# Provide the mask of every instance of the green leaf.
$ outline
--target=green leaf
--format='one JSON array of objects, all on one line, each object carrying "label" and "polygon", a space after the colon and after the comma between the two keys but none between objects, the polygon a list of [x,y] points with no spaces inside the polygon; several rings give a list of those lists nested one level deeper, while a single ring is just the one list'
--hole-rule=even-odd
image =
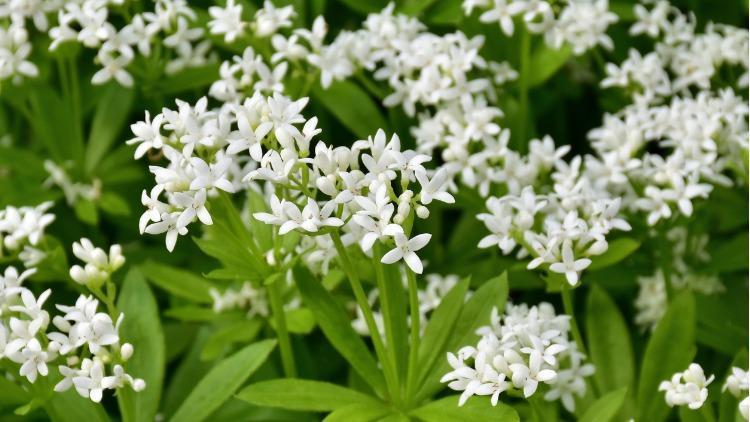
[{"label": "green leaf", "polygon": [[115,83],[111,83],[106,86],[97,104],[92,122],[85,154],[85,174],[90,175],[110,148],[123,129],[128,117],[134,96],[133,90],[121,86]]},{"label": "green leaf", "polygon": [[331,343],[351,365],[355,371],[379,393],[385,391],[385,384],[382,372],[377,366],[372,355],[362,339],[351,327],[351,321],[343,307],[327,292],[313,276],[308,269],[301,267],[294,267],[294,277],[305,304],[312,311],[319,326]]},{"label": "green leaf", "polygon": [[588,298],[586,313],[586,331],[588,339],[589,356],[596,369],[594,378],[601,393],[608,392],[629,386],[633,380],[635,367],[632,347],[628,327],[616,305],[602,288],[595,284],[591,288]]},{"label": "green leaf", "polygon": [[57,422],[104,422],[110,420],[107,415],[102,405],[93,402],[87,398],[82,397],[73,388],[61,393],[54,392],[44,404],[44,408],[51,420]]},{"label": "green leaf", "polygon": [[0,407],[3,407],[11,405],[17,405],[29,402],[33,396],[28,392],[15,383],[4,376],[0,376]]},{"label": "green leaf", "polygon": [[411,412],[410,415],[414,416],[425,422],[438,422],[449,421],[460,422],[464,421],[468,422],[481,421],[479,420],[498,422],[510,422],[519,421],[519,417],[516,411],[510,406],[500,403],[496,406],[492,406],[488,397],[473,397],[466,402],[464,406],[458,407],[458,396],[450,396],[430,403]]},{"label": "green leaf", "polygon": [[104,192],[97,202],[100,208],[107,213],[114,216],[126,216],[130,215],[130,208],[126,200],[119,195],[112,192]]},{"label": "green leaf", "polygon": [[[388,130],[387,122],[379,107],[365,91],[353,82],[345,81],[336,81],[329,88],[324,89],[318,85],[314,87],[312,93],[319,102],[335,116],[338,120],[356,136],[362,139],[375,134],[378,129]],[[370,4],[371,2],[363,2],[359,0],[352,0],[360,4]]]},{"label": "green leaf", "polygon": [[431,6],[437,1],[435,0],[405,0],[399,3],[398,12],[404,14],[412,16],[416,16],[420,14]]},{"label": "green leaf", "polygon": [[156,301],[149,287],[142,274],[135,268],[128,272],[118,299],[117,307],[125,316],[120,329],[120,341],[132,343],[135,347],[135,351],[132,357],[125,365],[127,372],[135,377],[144,379],[146,383],[146,389],[137,393],[128,387],[119,390],[117,396],[123,421],[141,421],[154,419],[159,407],[165,368],[165,342]]},{"label": "green leaf", "polygon": [[713,407],[711,403],[707,402],[697,410],[693,410],[686,406],[679,406],[678,411],[681,422],[715,422],[716,419],[713,413]]},{"label": "green leaf", "polygon": [[594,257],[588,270],[592,271],[605,268],[621,261],[631,254],[640,247],[640,242],[631,238],[619,238],[609,243],[609,246],[607,250],[604,254]]},{"label": "green leaf", "polygon": [[147,261],[140,265],[141,272],[146,276],[149,281],[158,287],[176,296],[196,302],[203,303],[212,303],[209,293],[211,286],[204,278],[187,271],[150,261]]},{"label": "green leaf", "polygon": [[[476,290],[469,301],[465,303],[459,315],[451,336],[447,343],[446,350],[453,351],[467,344],[474,344],[478,336],[474,332],[480,327],[489,324],[492,308],[504,309],[505,304],[508,294],[508,286],[507,273],[489,280]],[[424,399],[433,395],[443,387],[439,380],[446,373],[451,369],[446,358],[437,360],[438,364],[424,381],[417,395],[418,399]]]},{"label": "green leaf", "polygon": [[530,63],[529,86],[534,87],[542,84],[555,74],[570,58],[572,51],[569,45],[565,44],[559,50],[549,47],[545,42],[540,42],[532,54]]},{"label": "green leaf", "polygon": [[344,5],[353,11],[357,12],[361,14],[366,15],[372,13],[376,13],[380,11],[388,5],[388,0],[369,0],[365,1],[359,0],[337,0],[337,2]]},{"label": "green leaf", "polygon": [[433,5],[425,14],[425,20],[428,22],[441,25],[457,25],[461,23],[464,18],[464,12],[462,9],[462,0],[441,0]]},{"label": "green leaf", "polygon": [[202,421],[223,404],[257,369],[266,359],[276,344],[276,340],[265,340],[248,346],[222,361],[208,372],[200,381],[184,401],[171,420],[176,422],[191,421]]},{"label": "green leaf", "polygon": [[622,387],[622,388],[609,392],[601,397],[592,404],[579,420],[581,422],[607,422],[613,419],[623,404],[627,393],[627,387]]},{"label": "green leaf", "polygon": [[285,313],[287,328],[290,333],[299,334],[308,334],[315,328],[315,318],[312,312],[306,308],[298,308],[294,309],[286,310]]},{"label": "green leaf", "polygon": [[374,404],[378,403],[374,398],[357,391],[326,382],[298,379],[279,379],[255,383],[245,388],[237,394],[237,398],[258,406],[275,407],[291,410],[324,412],[331,411],[353,404]]},{"label": "green leaf", "polygon": [[339,408],[328,415],[322,422],[365,422],[379,420],[390,413],[392,411],[382,403],[373,402],[371,403],[362,403],[352,404]]},{"label": "green leaf", "polygon": [[662,381],[670,378],[674,373],[685,370],[691,361],[695,352],[695,307],[694,300],[690,292],[683,292],[672,302],[663,318],[657,325],[648,343],[644,352],[637,397],[638,407],[638,414],[635,420],[645,420],[657,422],[664,420],[669,412],[662,393],[658,392],[658,385]]},{"label": "green leaf", "polygon": [[201,360],[205,361],[217,359],[223,352],[233,345],[241,342],[248,343],[256,337],[262,327],[262,322],[256,318],[251,320],[244,320],[232,322],[212,333],[204,345],[200,356]]},{"label": "green leaf", "polygon": [[727,241],[719,243],[718,241],[716,246],[711,248],[711,261],[708,266],[711,271],[721,273],[725,273],[742,270],[746,272],[748,267],[748,232],[745,230]]},{"label": "green leaf", "polygon": [[419,366],[421,369],[417,379],[419,384],[433,371],[438,359],[445,357],[447,343],[455,325],[464,303],[469,284],[470,278],[466,277],[453,287],[445,296],[441,301],[440,304],[431,315],[426,327],[421,341],[419,347]]},{"label": "green leaf", "polygon": [[95,203],[88,199],[78,199],[74,206],[74,210],[76,215],[80,221],[94,226],[98,224],[98,214]]},{"label": "green leaf", "polygon": [[208,86],[216,80],[219,76],[219,63],[212,63],[197,67],[190,67],[175,74],[167,78],[159,83],[159,88],[161,92],[167,96],[171,96],[186,91],[199,89]]}]

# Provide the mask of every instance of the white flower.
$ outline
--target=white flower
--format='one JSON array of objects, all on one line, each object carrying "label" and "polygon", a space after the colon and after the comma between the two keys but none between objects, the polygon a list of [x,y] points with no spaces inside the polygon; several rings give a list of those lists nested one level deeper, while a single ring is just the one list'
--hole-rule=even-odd
[{"label": "white flower", "polygon": [[262,8],[257,11],[255,15],[254,27],[255,35],[259,37],[266,37],[272,35],[282,28],[291,26],[291,19],[296,15],[292,6],[288,6],[276,8],[271,1],[265,0]]},{"label": "white flower", "polygon": [[670,407],[677,405],[677,406],[688,405],[689,408],[694,410],[700,408],[708,397],[708,391],[707,387],[714,379],[713,375],[706,379],[702,367],[695,363],[691,363],[686,371],[681,373],[677,373],[668,381],[662,381],[659,386],[659,391],[665,391],[665,400]]},{"label": "white flower", "polygon": [[415,252],[425,247],[429,241],[432,235],[426,233],[415,236],[409,240],[403,233],[395,233],[393,237],[395,241],[396,247],[388,252],[382,257],[381,262],[387,264],[392,264],[402,259],[412,271],[420,275],[423,270],[423,266],[422,262]]},{"label": "white flower", "polygon": [[415,175],[421,186],[420,197],[420,202],[426,205],[431,203],[433,199],[443,202],[451,204],[455,202],[455,200],[451,194],[445,191],[445,185],[447,181],[447,171],[444,166],[438,170],[433,176],[432,179],[428,179],[426,172],[421,171],[417,171]]},{"label": "white flower", "polygon": [[224,40],[229,43],[233,42],[235,39],[244,35],[244,28],[245,24],[242,20],[242,4],[235,4],[235,0],[227,0],[225,7],[223,8],[216,6],[209,7],[209,13],[212,19],[208,23],[209,28],[211,33],[220,35],[224,33]]},{"label": "white flower", "polygon": [[163,139],[160,132],[164,116],[158,113],[151,121],[149,112],[146,111],[145,121],[138,122],[130,126],[131,130],[136,137],[125,142],[129,145],[134,144],[138,144],[134,156],[137,159],[141,158],[148,150],[153,148],[158,149],[162,148],[163,144]]},{"label": "white flower", "polygon": [[565,274],[568,283],[574,286],[578,283],[579,277],[579,273],[589,266],[591,264],[591,260],[587,258],[575,259],[570,240],[566,240],[562,246],[562,261],[553,263],[550,266],[550,270],[557,273]]}]

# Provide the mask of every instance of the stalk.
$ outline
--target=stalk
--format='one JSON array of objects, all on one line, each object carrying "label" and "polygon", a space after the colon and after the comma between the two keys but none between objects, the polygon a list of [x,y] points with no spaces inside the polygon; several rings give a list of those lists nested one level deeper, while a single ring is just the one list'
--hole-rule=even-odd
[{"label": "stalk", "polygon": [[286,377],[293,378],[297,376],[296,367],[289,334],[287,329],[286,316],[284,311],[280,288],[280,280],[277,280],[270,284],[267,289],[275,322],[278,341],[280,349],[283,369]]},{"label": "stalk", "polygon": [[521,24],[520,70],[519,75],[519,112],[518,117],[520,122],[516,145],[516,149],[521,152],[525,152],[527,139],[527,126],[529,101],[528,98],[529,83],[530,59],[531,39],[529,31]]},{"label": "stalk", "polygon": [[375,350],[377,356],[383,367],[385,379],[388,386],[388,393],[392,400],[398,400],[398,384],[395,369],[390,363],[387,356],[384,344],[379,332],[370,306],[360,280],[350,260],[346,249],[341,240],[339,233],[334,231],[330,233],[336,249],[339,256],[339,260],[349,280],[358,305],[362,311],[366,321]]},{"label": "stalk", "polygon": [[586,350],[575,316],[575,310],[571,292],[572,290],[570,286],[564,285],[561,292],[562,301],[563,301],[564,312],[570,316],[571,332],[578,348],[580,352],[586,354]]},{"label": "stalk", "polygon": [[409,363],[407,377],[407,398],[411,399],[413,395],[415,386],[414,384],[417,374],[418,358],[418,354],[420,339],[420,329],[421,322],[419,310],[418,294],[418,288],[414,271],[406,270],[407,275],[410,306],[410,317],[411,325],[410,329],[411,337],[409,352]]},{"label": "stalk", "polygon": [[392,317],[389,300],[390,301],[389,295],[386,292],[386,281],[382,263],[380,263],[381,256],[379,244],[376,242],[373,248],[373,253],[372,260],[376,275],[377,286],[380,293],[379,300],[383,316],[386,339],[386,349],[390,360],[389,364],[395,369],[397,360],[396,349],[396,345],[394,335],[394,330],[392,322]]}]

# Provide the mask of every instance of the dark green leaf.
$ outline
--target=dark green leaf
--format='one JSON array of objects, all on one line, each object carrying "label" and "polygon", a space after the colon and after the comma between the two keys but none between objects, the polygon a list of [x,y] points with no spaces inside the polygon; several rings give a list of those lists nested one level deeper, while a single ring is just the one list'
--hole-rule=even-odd
[{"label": "dark green leaf", "polygon": [[529,86],[534,87],[542,84],[552,76],[567,62],[571,55],[572,51],[569,45],[566,44],[558,50],[550,47],[542,41],[533,52],[531,57],[529,81]]},{"label": "dark green leaf", "polygon": [[624,259],[640,247],[640,242],[637,241],[631,238],[619,238],[609,243],[606,253],[593,257],[592,262],[588,270],[592,271],[608,267],[617,263]]}]

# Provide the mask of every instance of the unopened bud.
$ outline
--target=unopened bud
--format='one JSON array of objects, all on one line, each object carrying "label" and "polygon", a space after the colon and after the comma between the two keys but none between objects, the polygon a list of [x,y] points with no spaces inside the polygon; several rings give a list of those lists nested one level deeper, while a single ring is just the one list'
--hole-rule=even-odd
[{"label": "unopened bud", "polygon": [[146,385],[145,381],[142,379],[138,378],[134,380],[133,379],[132,387],[134,391],[139,392],[145,389]]},{"label": "unopened bud", "polygon": [[132,357],[134,350],[132,344],[128,343],[124,343],[121,347],[120,351],[120,355],[123,361],[127,361],[128,360]]},{"label": "unopened bud", "polygon": [[424,219],[428,218],[430,214],[428,208],[422,205],[418,205],[416,209],[416,213],[419,218]]}]

